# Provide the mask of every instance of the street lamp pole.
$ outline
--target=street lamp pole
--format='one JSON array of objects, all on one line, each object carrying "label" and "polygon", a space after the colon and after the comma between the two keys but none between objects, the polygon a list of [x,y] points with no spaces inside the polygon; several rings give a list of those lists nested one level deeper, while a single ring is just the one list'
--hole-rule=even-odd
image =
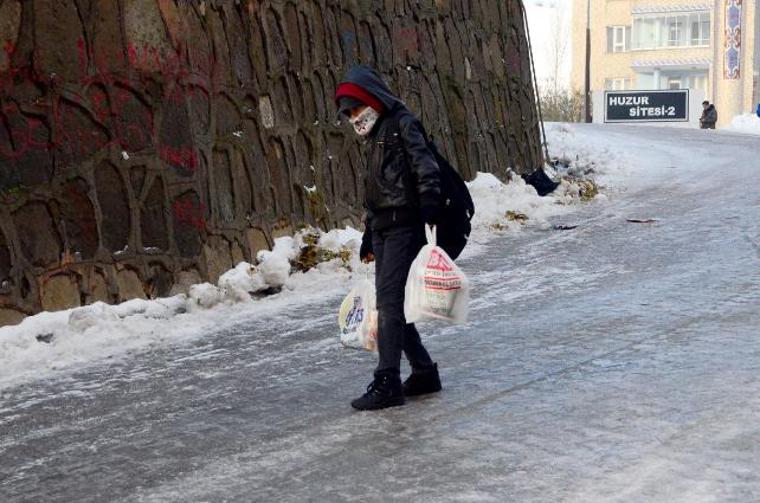
[{"label": "street lamp pole", "polygon": [[591,46],[591,33],[590,29],[591,9],[591,0],[587,0],[587,14],[586,37],[586,50],[585,73],[585,123],[591,123],[592,121],[590,78]]}]

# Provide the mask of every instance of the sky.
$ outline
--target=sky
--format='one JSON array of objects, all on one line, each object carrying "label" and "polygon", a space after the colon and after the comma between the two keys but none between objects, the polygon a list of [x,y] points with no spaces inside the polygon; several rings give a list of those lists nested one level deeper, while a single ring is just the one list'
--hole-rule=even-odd
[{"label": "sky", "polygon": [[570,24],[572,9],[572,0],[525,0],[528,21],[538,82],[542,89],[551,88],[555,74],[559,88],[569,87],[572,56],[572,48]]}]

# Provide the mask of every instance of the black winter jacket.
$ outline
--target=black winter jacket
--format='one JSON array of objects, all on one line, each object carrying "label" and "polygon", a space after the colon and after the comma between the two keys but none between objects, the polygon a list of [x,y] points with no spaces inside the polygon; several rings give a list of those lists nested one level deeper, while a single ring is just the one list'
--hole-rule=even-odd
[{"label": "black winter jacket", "polygon": [[367,172],[365,179],[365,206],[367,210],[367,226],[376,231],[396,225],[408,225],[422,222],[422,212],[429,213],[440,205],[441,184],[439,169],[434,156],[429,149],[420,122],[402,101],[394,96],[377,72],[367,66],[356,66],[349,71],[343,82],[351,82],[363,88],[383,103],[385,111],[367,136],[365,143],[366,148]]}]

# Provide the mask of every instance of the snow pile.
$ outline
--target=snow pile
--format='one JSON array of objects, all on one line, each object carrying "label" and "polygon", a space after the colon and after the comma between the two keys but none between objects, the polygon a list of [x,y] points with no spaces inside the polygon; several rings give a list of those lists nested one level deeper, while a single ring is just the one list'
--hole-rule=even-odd
[{"label": "snow pile", "polygon": [[295,239],[291,237],[283,237],[275,240],[275,244],[272,251],[260,251],[257,257],[259,264],[259,273],[264,283],[276,288],[283,286],[287,281],[290,274],[291,266],[291,261],[294,260],[297,254]]},{"label": "snow pile", "polygon": [[635,165],[635,160],[624,156],[620,149],[613,143],[614,135],[600,135],[589,129],[565,123],[546,123],[547,141],[551,163],[557,175],[572,180],[594,180],[598,183],[607,184],[613,184],[623,176],[630,174],[630,167]]},{"label": "snow pile", "polygon": [[348,227],[344,229],[336,229],[332,230],[327,233],[320,236],[319,244],[322,248],[338,253],[343,249],[347,247],[350,249],[359,250],[361,244],[363,233],[351,227]]},{"label": "snow pile", "polygon": [[[45,312],[25,318],[19,325],[0,328],[0,388],[30,379],[51,375],[60,370],[174,341],[185,341],[212,332],[222,325],[249,318],[253,311],[262,315],[276,313],[291,305],[322,301],[330,295],[340,295],[354,272],[367,276],[370,267],[360,263],[357,256],[361,240],[361,232],[349,228],[335,230],[322,234],[311,228],[294,236],[277,239],[273,250],[259,252],[257,265],[242,262],[221,276],[216,285],[205,283],[193,285],[187,294],[151,300],[134,299],[117,305],[110,305],[100,302],[78,308],[55,312]],[[317,265],[311,270],[294,274],[291,264],[305,245],[304,236],[317,233],[319,247],[335,252],[336,258]],[[340,251],[349,252],[347,261],[337,256]],[[256,293],[272,295],[258,299]]]},{"label": "snow pile", "polygon": [[731,124],[724,129],[737,132],[756,135],[760,135],[760,118],[755,114],[747,114],[743,115],[737,116],[732,120]]},{"label": "snow pile", "polygon": [[235,298],[241,301],[245,300],[250,296],[250,292],[258,292],[267,289],[267,281],[262,271],[263,264],[259,266],[258,272],[251,264],[245,262],[241,262],[234,268],[221,275],[218,282],[219,287],[228,292],[230,296]]},{"label": "snow pile", "polygon": [[491,173],[478,173],[475,179],[467,184],[475,203],[475,213],[472,223],[474,233],[481,236],[493,230],[514,230],[528,223],[544,224],[547,218],[562,212],[563,208],[557,204],[558,200],[552,196],[540,197],[534,188],[526,183],[521,177],[513,175],[509,183],[505,184]]},{"label": "snow pile", "polygon": [[492,174],[480,173],[468,186],[475,202],[476,209],[473,224],[474,234],[482,238],[485,231],[502,230],[514,230],[525,225],[547,226],[549,218],[571,211],[570,205],[604,196],[598,193],[597,181],[602,180],[607,183],[614,183],[617,178],[629,172],[632,162],[615,149],[608,136],[600,136],[581,127],[562,123],[549,123],[546,127],[551,166],[546,167],[547,174],[561,184],[551,195],[542,197],[518,175],[509,172],[509,183],[503,183]]}]

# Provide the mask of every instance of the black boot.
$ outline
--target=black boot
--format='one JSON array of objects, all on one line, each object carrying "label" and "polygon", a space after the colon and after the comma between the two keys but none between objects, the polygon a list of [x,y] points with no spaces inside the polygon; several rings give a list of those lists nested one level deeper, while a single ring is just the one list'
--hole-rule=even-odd
[{"label": "black boot", "polygon": [[358,410],[376,410],[394,406],[399,406],[405,403],[400,378],[386,375],[375,376],[373,381],[367,388],[367,392],[361,397],[356,399],[351,403],[352,407]]},{"label": "black boot", "polygon": [[440,391],[442,388],[436,362],[431,368],[422,370],[413,369],[411,375],[403,382],[403,392],[405,396],[416,396]]}]

